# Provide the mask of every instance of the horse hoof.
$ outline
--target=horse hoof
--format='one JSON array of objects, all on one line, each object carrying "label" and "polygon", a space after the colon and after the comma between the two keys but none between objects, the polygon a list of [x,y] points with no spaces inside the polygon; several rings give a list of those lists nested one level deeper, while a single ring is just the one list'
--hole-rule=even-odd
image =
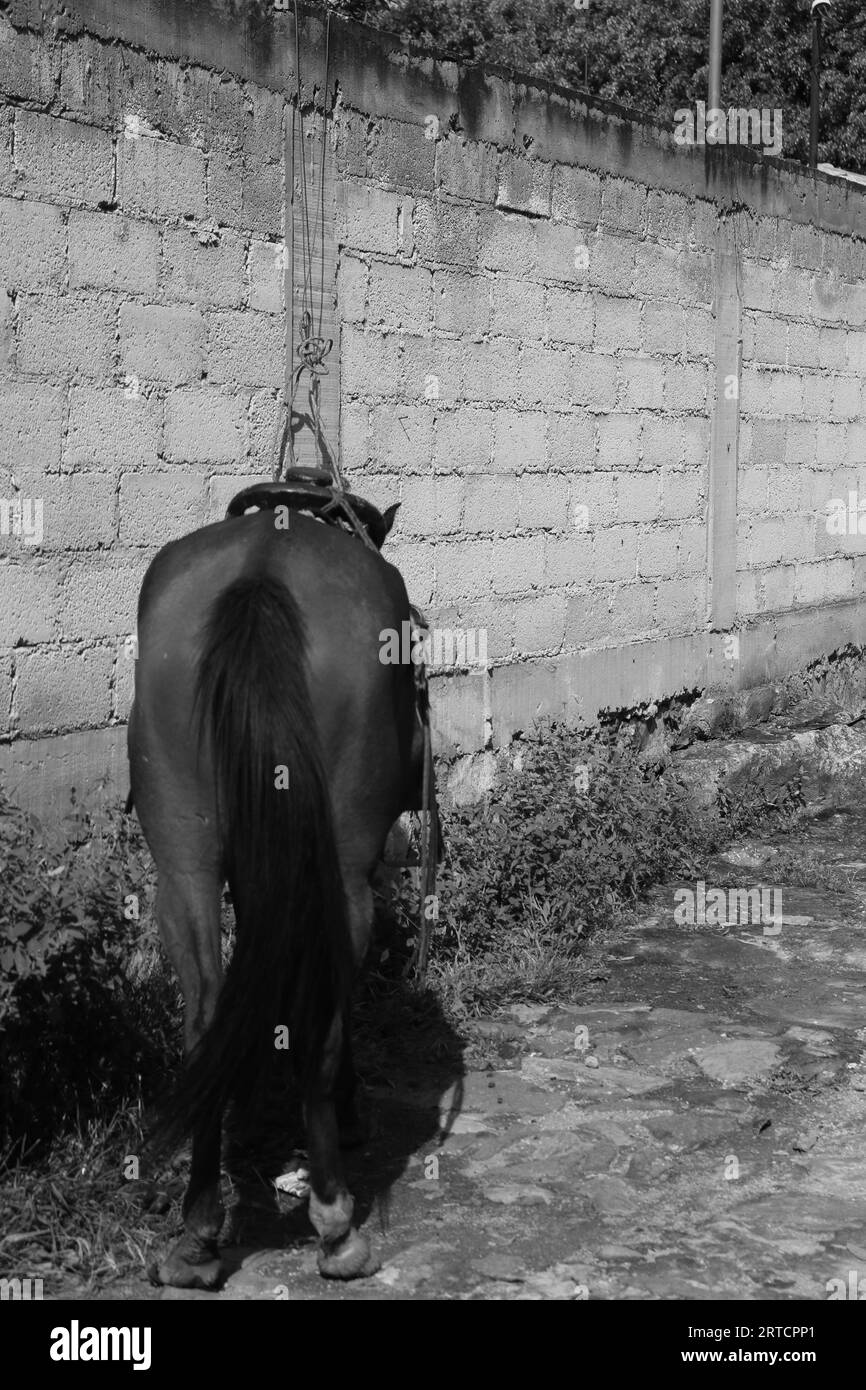
[{"label": "horse hoof", "polygon": [[381,1265],[372,1254],[367,1238],[354,1228],[350,1228],[344,1237],[333,1244],[323,1245],[319,1252],[318,1263],[319,1272],[324,1278],[347,1280],[372,1276]]},{"label": "horse hoof", "polygon": [[151,1262],[147,1268],[147,1274],[153,1284],[181,1288],[215,1289],[221,1281],[224,1272],[222,1264],[216,1252],[192,1263],[179,1249],[175,1247],[164,1260]]}]

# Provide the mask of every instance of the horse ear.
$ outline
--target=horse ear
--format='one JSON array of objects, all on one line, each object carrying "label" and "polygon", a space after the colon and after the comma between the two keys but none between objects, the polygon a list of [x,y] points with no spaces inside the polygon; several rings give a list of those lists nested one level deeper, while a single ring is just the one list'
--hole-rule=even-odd
[{"label": "horse ear", "polygon": [[389,534],[393,526],[397,511],[399,510],[401,503],[398,502],[387,508],[383,514],[383,519],[385,523],[385,537]]}]

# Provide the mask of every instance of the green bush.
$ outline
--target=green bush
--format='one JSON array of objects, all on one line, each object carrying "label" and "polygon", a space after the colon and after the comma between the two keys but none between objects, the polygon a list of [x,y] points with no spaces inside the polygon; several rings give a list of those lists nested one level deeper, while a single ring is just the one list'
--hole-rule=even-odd
[{"label": "green bush", "polygon": [[103,1107],[124,1104],[140,1082],[144,1087],[165,1065],[176,1014],[172,993],[144,907],[150,892],[150,864],[137,826],[126,818],[93,816],[74,804],[58,832],[47,840],[38,822],[11,804],[0,790],[0,873],[5,890],[0,901],[0,1139],[5,1143],[36,1144]]}]

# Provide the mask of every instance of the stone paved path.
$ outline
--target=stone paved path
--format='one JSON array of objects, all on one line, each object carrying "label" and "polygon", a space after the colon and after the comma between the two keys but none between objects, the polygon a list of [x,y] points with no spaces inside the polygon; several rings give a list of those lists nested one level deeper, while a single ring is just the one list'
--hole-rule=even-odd
[{"label": "stone paved path", "polygon": [[[866,1292],[866,915],[866,818],[845,814],[812,822],[785,842],[796,864],[823,864],[833,887],[799,888],[765,870],[763,883],[782,890],[783,921],[777,935],[749,922],[725,932],[674,923],[674,883],[658,889],[635,923],[595,942],[600,977],[569,1007],[519,1006],[478,1026],[471,1054],[486,1060],[443,1090],[423,1068],[373,1092],[376,1137],[351,1165],[355,1185],[382,1267],[373,1278],[346,1286],[319,1280],[301,1202],[282,1197],[283,1207],[296,1207],[297,1240],[283,1249],[235,1248],[235,1270],[220,1295],[162,1293],[162,1298],[418,1299],[824,1299]],[[750,887],[759,881],[772,846],[751,840],[701,869],[707,887]]]}]

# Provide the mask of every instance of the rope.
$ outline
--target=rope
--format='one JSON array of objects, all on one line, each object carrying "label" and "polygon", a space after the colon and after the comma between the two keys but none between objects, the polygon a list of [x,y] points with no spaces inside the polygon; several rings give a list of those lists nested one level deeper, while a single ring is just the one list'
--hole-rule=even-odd
[{"label": "rope", "polygon": [[[324,229],[324,189],[327,146],[327,97],[329,74],[330,10],[327,14],[323,95],[323,111],[319,185],[318,214],[311,232],[306,169],[302,104],[298,0],[294,0],[295,36],[296,102],[299,137],[302,208],[301,233],[304,274],[302,292],[301,340],[295,351],[301,362],[292,371],[289,399],[283,406],[286,416],[282,430],[277,425],[273,445],[273,479],[278,482],[283,475],[286,450],[291,468],[296,466],[293,423],[295,402],[303,373],[309,372],[308,401],[318,459],[322,467],[331,474],[336,488],[343,492],[344,484],[336,454],[328,449],[320,408],[320,378],[329,374],[325,361],[333,346],[333,340],[314,332],[312,268],[320,224]],[[319,303],[317,328],[321,330],[324,306],[324,270],[319,274]],[[291,134],[294,149],[295,124],[293,119]],[[290,308],[293,337],[293,301]]]}]

